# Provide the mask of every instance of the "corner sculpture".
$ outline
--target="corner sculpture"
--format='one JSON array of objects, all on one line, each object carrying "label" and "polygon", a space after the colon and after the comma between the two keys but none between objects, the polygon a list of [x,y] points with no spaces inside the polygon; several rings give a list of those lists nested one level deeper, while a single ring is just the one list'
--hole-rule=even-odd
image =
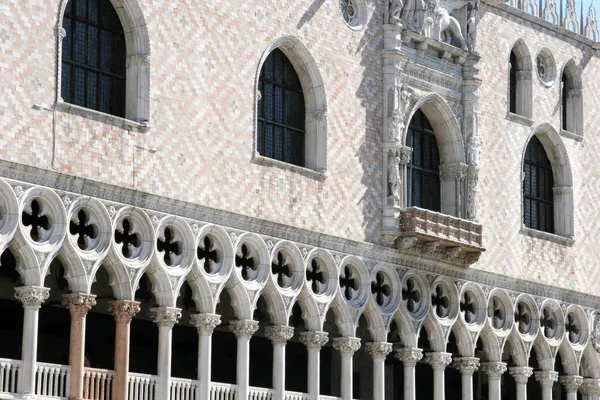
[{"label": "corner sculpture", "polygon": [[[453,45],[453,41],[458,42],[461,49],[468,51],[474,51],[475,41],[477,31],[476,24],[476,13],[478,6],[476,2],[461,0],[404,0],[390,0],[389,11],[389,23],[404,29],[408,29],[438,41]],[[463,34],[463,29],[458,19],[451,15],[452,11],[463,8],[467,8],[467,18],[465,26],[466,38]]]}]

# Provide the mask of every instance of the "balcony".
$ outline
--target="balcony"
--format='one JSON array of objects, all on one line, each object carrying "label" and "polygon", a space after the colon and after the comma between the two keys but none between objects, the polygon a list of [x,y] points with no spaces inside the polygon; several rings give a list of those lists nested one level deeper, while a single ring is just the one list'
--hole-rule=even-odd
[{"label": "balcony", "polygon": [[411,206],[400,211],[396,243],[399,250],[404,253],[436,259],[464,266],[470,265],[477,261],[484,250],[482,243],[482,226],[478,223]]},{"label": "balcony", "polygon": [[[70,367],[61,365],[37,362],[35,391],[36,399],[69,400],[69,387]],[[112,386],[114,371],[92,368],[85,368],[84,379],[84,400],[112,400]],[[157,376],[143,374],[129,373],[128,391],[128,400],[159,400],[156,395]],[[0,359],[0,399],[11,399],[20,398],[17,394],[17,383],[21,365],[20,360]],[[171,378],[171,385],[170,396],[171,400],[200,400],[197,395],[198,381],[189,379]],[[236,385],[212,382],[209,400],[236,400]],[[250,387],[248,400],[272,400],[274,393],[272,389]],[[309,394],[286,391],[285,400],[307,400]],[[320,395],[319,400],[341,400],[336,397]]]}]

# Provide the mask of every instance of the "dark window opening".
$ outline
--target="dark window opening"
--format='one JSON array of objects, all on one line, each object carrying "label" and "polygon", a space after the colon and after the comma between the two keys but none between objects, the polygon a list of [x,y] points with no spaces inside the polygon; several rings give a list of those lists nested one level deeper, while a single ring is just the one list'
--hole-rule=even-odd
[{"label": "dark window opening", "polygon": [[257,150],[260,155],[304,167],[305,115],[305,109],[304,98],[299,78],[290,61],[280,50],[276,49],[268,56],[261,70],[258,89],[261,95],[258,105],[257,144]]},{"label": "dark window opening", "polygon": [[517,114],[517,73],[518,67],[517,58],[515,52],[511,51],[510,57],[509,86],[509,109],[510,113]]},{"label": "dark window opening", "polygon": [[125,116],[126,49],[124,32],[117,14],[110,0],[70,0],[66,7],[63,24],[66,34],[62,44],[62,61],[61,94],[64,101],[69,103],[121,117]]},{"label": "dark window opening", "polygon": [[547,156],[542,144],[536,136],[533,136],[528,145],[525,156],[524,169],[523,195],[524,207],[524,225],[529,228],[547,232],[554,233],[553,209],[553,188],[554,184],[551,164]]},{"label": "dark window opening", "polygon": [[439,212],[441,208],[440,188],[439,167],[440,163],[438,146],[434,132],[428,120],[420,109],[414,115],[408,128],[407,137],[407,145],[413,149],[411,160],[407,173],[408,201],[408,205]]},{"label": "dark window opening", "polygon": [[562,130],[569,130],[569,126],[571,121],[568,120],[568,97],[569,91],[573,86],[571,80],[565,71],[562,75],[561,82],[561,102],[562,124]]}]

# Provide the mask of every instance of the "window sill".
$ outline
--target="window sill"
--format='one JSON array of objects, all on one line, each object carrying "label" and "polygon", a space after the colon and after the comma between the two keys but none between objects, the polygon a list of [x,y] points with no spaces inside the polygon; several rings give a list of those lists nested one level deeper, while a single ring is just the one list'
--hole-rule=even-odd
[{"label": "window sill", "polygon": [[574,140],[578,142],[584,141],[583,140],[583,135],[582,135],[565,130],[561,129],[560,132],[561,136]]},{"label": "window sill", "polygon": [[533,229],[522,226],[521,229],[521,234],[538,239],[544,240],[556,243],[560,245],[567,246],[572,246],[574,243],[574,239],[571,237],[560,236],[560,235],[550,233]]},{"label": "window sill", "polygon": [[112,125],[119,128],[134,132],[147,133],[151,127],[145,123],[141,123],[131,120],[125,118],[119,117],[95,110],[69,103],[59,101],[57,104],[57,109],[63,112],[84,117],[85,118],[92,119],[105,124]]},{"label": "window sill", "polygon": [[528,126],[532,126],[534,122],[534,121],[526,117],[521,115],[508,112],[506,118],[509,121],[518,123],[522,125]]},{"label": "window sill", "polygon": [[255,153],[253,157],[253,162],[257,164],[269,167],[274,167],[278,168],[302,175],[320,181],[324,181],[327,177],[326,171],[319,171],[304,167],[296,166],[298,165],[291,164],[278,160],[259,155],[258,153]]}]

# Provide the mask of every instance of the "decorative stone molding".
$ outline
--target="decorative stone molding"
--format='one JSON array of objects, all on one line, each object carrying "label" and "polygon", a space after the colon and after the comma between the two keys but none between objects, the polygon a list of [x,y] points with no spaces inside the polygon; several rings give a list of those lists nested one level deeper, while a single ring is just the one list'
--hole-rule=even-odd
[{"label": "decorative stone molding", "polygon": [[486,362],[481,365],[481,370],[487,374],[488,378],[495,378],[499,379],[503,373],[507,371],[506,363],[500,362]]},{"label": "decorative stone molding", "polygon": [[568,375],[564,376],[560,376],[559,379],[559,383],[563,385],[567,393],[572,392],[576,392],[582,384],[583,382],[583,377],[574,375]]},{"label": "decorative stone molding", "polygon": [[115,316],[115,320],[118,322],[122,322],[129,323],[134,316],[140,311],[140,303],[136,301],[125,300],[109,301],[108,304],[108,311]]},{"label": "decorative stone molding", "polygon": [[265,336],[274,344],[285,344],[293,337],[294,331],[294,327],[288,326],[279,325],[277,326],[270,326],[265,328]]},{"label": "decorative stone molding", "polygon": [[521,366],[517,367],[510,367],[509,369],[509,373],[514,379],[516,383],[525,384],[526,384],[528,380],[533,374],[533,368],[529,367]]},{"label": "decorative stone molding", "polygon": [[96,304],[96,295],[90,294],[72,293],[74,294],[67,294],[63,295],[62,305],[69,310],[71,314],[86,315]]},{"label": "decorative stone molding", "polygon": [[15,288],[15,298],[22,303],[24,308],[36,310],[40,308],[42,303],[48,299],[49,295],[50,289],[42,287],[34,286],[24,286]]},{"label": "decorative stone molding", "polygon": [[329,340],[327,332],[315,331],[310,331],[306,332],[300,332],[300,342],[304,344],[308,349],[316,349],[320,350],[322,346],[324,346]]},{"label": "decorative stone molding", "polygon": [[427,353],[425,356],[425,362],[431,365],[434,370],[444,370],[447,366],[451,364],[452,360],[452,354],[443,352],[435,352],[431,353]]},{"label": "decorative stone molding", "polygon": [[371,355],[374,360],[381,360],[386,359],[387,355],[391,353],[393,349],[393,345],[391,343],[383,342],[370,342],[365,344],[364,350]]},{"label": "decorative stone molding", "polygon": [[211,335],[216,327],[221,324],[221,319],[220,315],[214,314],[202,313],[197,314],[192,314],[190,317],[190,324],[196,328],[199,334],[206,334]]},{"label": "decorative stone molding", "polygon": [[333,348],[338,351],[343,355],[352,356],[356,351],[360,349],[361,345],[361,339],[356,337],[343,337],[339,338],[333,338]]},{"label": "decorative stone molding", "polygon": [[540,383],[540,385],[544,386],[548,385],[551,386],[556,382],[558,381],[559,376],[558,372],[554,371],[535,371],[534,374],[535,379]]},{"label": "decorative stone molding", "polygon": [[229,322],[231,331],[233,332],[237,339],[249,339],[258,331],[259,325],[258,321],[250,320],[235,320]]},{"label": "decorative stone molding", "polygon": [[454,358],[452,366],[459,370],[462,375],[471,375],[480,368],[480,362],[479,358],[471,357],[462,357],[458,358]]},{"label": "decorative stone molding", "polygon": [[182,316],[181,309],[169,307],[159,307],[151,309],[151,317],[154,323],[159,327],[167,327],[172,328],[178,321]]},{"label": "decorative stone molding", "polygon": [[416,348],[395,348],[395,357],[399,360],[403,362],[405,366],[410,365],[414,366],[418,362],[423,358],[422,349]]}]

